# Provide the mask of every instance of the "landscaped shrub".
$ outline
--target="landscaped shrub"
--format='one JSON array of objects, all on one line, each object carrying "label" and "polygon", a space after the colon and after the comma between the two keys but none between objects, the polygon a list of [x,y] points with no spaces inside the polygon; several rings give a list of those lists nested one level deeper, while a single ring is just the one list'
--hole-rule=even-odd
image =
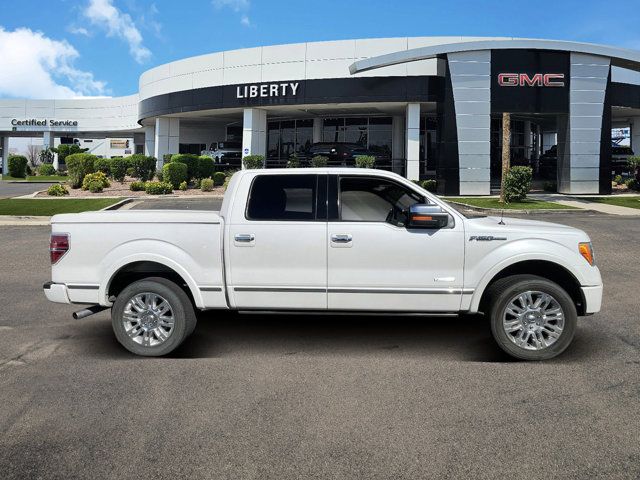
[{"label": "landscaped shrub", "polygon": [[167,182],[160,182],[150,181],[145,183],[145,192],[150,195],[171,194],[173,190],[173,186]]},{"label": "landscaped shrub", "polygon": [[182,181],[184,182],[181,182],[178,188],[182,191],[186,191],[188,189],[188,185],[186,181]]},{"label": "landscaped shrub", "polygon": [[164,165],[162,171],[163,182],[170,183],[173,187],[175,189],[179,188],[180,183],[188,181],[188,166],[183,163],[173,161]]},{"label": "landscaped shrub", "polygon": [[530,190],[532,181],[532,168],[523,166],[515,166],[510,168],[505,177],[504,185],[505,191],[505,201],[508,203],[524,200]]},{"label": "landscaped shrub", "polygon": [[100,172],[91,173],[86,175],[83,180],[82,187],[83,190],[88,190],[94,193],[101,191],[105,188],[109,187],[110,183],[105,173],[100,171]]},{"label": "landscaped shrub", "polygon": [[8,172],[11,177],[20,178],[26,178],[26,170],[28,161],[26,157],[21,155],[11,155],[8,159]]},{"label": "landscaped shrub", "polygon": [[294,153],[290,155],[290,156],[286,166],[288,168],[299,168],[300,166],[300,160],[299,156],[295,153]]},{"label": "landscaped shrub", "polygon": [[163,164],[171,162],[171,157],[172,159],[173,154],[169,153],[163,155]]},{"label": "landscaped shrub", "polygon": [[65,186],[64,186],[60,184],[55,184],[50,186],[47,190],[47,194],[51,196],[63,196],[68,194],[69,193]]},{"label": "landscaped shrub", "polygon": [[145,189],[145,182],[141,181],[135,181],[130,184],[130,190],[133,191],[144,191]]},{"label": "landscaped shrub", "polygon": [[110,176],[111,174],[111,161],[110,159],[102,158],[97,158],[94,163],[94,171],[97,172],[101,172],[105,174],[106,176]]},{"label": "landscaped shrub", "polygon": [[110,169],[111,175],[114,180],[120,182],[120,183],[124,182],[125,177],[129,163],[127,159],[120,157],[113,157],[111,160]]},{"label": "landscaped shrub", "polygon": [[155,157],[147,156],[140,154],[135,154],[128,158],[130,166],[133,170],[133,176],[143,181],[151,180],[154,177],[156,169],[156,161]]},{"label": "landscaped shrub", "polygon": [[424,180],[421,184],[422,187],[426,190],[430,192],[435,193],[436,192],[437,184],[436,180],[430,179],[426,180]]},{"label": "landscaped shrub", "polygon": [[213,181],[215,186],[220,186],[224,184],[226,176],[223,172],[215,172],[213,175]]},{"label": "landscaped shrub", "polygon": [[615,176],[613,180],[614,184],[615,184],[619,185],[623,183],[623,177],[620,175],[615,175]]},{"label": "landscaped shrub", "polygon": [[51,164],[43,164],[39,166],[38,170],[38,174],[41,176],[48,176],[55,175],[55,169],[53,165]]},{"label": "landscaped shrub", "polygon": [[355,156],[355,163],[356,167],[361,168],[374,168],[376,162],[376,158],[374,156],[366,155],[359,155]]},{"label": "landscaped shrub", "polygon": [[320,168],[327,167],[328,157],[320,155],[318,155],[311,158],[310,165],[313,167]]},{"label": "landscaped shrub", "polygon": [[198,159],[198,173],[197,178],[206,178],[211,177],[214,173],[214,162],[212,158],[208,156],[199,156]]},{"label": "landscaped shrub", "polygon": [[164,179],[164,176],[162,170],[163,169],[160,169],[156,171],[156,177],[161,183]]},{"label": "landscaped shrub", "polygon": [[201,190],[205,192],[209,192],[213,190],[214,182],[211,178],[206,178],[201,180],[201,184],[200,186]]},{"label": "landscaped shrub", "polygon": [[264,168],[264,156],[260,155],[248,155],[243,158],[242,161],[243,164],[246,169],[260,169]]},{"label": "landscaped shrub", "polygon": [[75,153],[66,157],[66,163],[69,176],[69,182],[72,188],[79,188],[82,184],[85,176],[90,173],[94,173],[94,163],[97,158],[94,155],[85,153]]},{"label": "landscaped shrub", "polygon": [[627,164],[630,170],[630,173],[635,176],[638,181],[640,181],[640,156],[632,156],[627,159]]},{"label": "landscaped shrub", "polygon": [[634,178],[629,178],[624,181],[624,183],[630,191],[631,190],[638,190],[640,186],[640,182],[639,182]]},{"label": "landscaped shrub", "polygon": [[199,160],[198,156],[191,154],[176,154],[171,157],[171,163],[175,163],[178,162],[187,165],[187,175],[186,180],[188,181],[194,178],[199,178]]},{"label": "landscaped shrub", "polygon": [[543,187],[544,191],[551,192],[557,192],[557,183],[552,181],[548,181],[544,183]]},{"label": "landscaped shrub", "polygon": [[29,164],[27,164],[26,169],[26,175],[28,176],[32,176],[34,175],[34,171],[33,170]]}]

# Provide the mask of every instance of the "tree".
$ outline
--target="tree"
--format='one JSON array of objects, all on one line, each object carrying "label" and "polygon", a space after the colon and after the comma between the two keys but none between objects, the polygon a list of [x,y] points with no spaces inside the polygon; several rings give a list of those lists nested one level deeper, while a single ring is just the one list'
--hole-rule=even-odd
[{"label": "tree", "polygon": [[66,157],[72,154],[81,153],[87,152],[90,149],[86,148],[82,148],[76,144],[60,144],[57,148],[53,148],[52,151],[58,154],[58,159],[59,165],[64,165],[66,162]]},{"label": "tree", "polygon": [[36,145],[31,144],[27,146],[27,158],[31,166],[36,167],[40,164],[40,152],[42,149],[41,147]]},{"label": "tree", "polygon": [[502,123],[502,173],[501,177],[500,200],[501,204],[505,202],[505,180],[510,167],[510,152],[511,134],[510,113],[506,112],[503,112]]}]

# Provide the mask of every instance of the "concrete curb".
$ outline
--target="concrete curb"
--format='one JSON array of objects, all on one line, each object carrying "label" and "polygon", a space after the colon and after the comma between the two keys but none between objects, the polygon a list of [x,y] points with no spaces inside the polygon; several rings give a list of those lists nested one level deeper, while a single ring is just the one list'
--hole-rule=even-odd
[{"label": "concrete curb", "polygon": [[116,203],[106,207],[103,208],[99,211],[104,211],[117,210],[119,209],[123,206],[134,201],[134,197],[128,197]]},{"label": "concrete curb", "polygon": [[562,213],[602,213],[588,209],[574,208],[552,209],[497,209],[481,207],[451,200],[446,200],[446,202],[462,206],[470,210],[486,213],[498,215],[504,214],[508,216],[508,214],[534,214],[541,213],[545,214]]}]

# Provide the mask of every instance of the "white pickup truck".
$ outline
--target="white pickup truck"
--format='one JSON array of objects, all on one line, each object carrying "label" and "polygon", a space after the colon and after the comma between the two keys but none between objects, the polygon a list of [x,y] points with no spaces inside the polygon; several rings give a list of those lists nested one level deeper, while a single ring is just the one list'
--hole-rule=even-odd
[{"label": "white pickup truck", "polygon": [[514,357],[530,360],[550,359],[565,350],[574,336],[578,317],[600,311],[603,286],[588,235],[579,229],[545,222],[493,217],[466,217],[443,201],[400,176],[379,170],[327,168],[323,169],[243,170],[232,176],[220,211],[119,211],[56,215],[52,218],[51,251],[52,280],[43,286],[49,301],[91,305],[73,315],[78,319],[110,307],[115,336],[125,348],[139,355],[158,356],[171,352],[195,330],[197,310],[221,309],[270,311],[370,312],[435,315],[455,313],[481,313],[489,317],[492,333],[499,346]]}]

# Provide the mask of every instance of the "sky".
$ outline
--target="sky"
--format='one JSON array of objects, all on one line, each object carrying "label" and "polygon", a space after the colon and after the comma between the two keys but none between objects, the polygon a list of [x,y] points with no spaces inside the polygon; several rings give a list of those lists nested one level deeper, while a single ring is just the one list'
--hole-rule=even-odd
[{"label": "sky", "polygon": [[335,0],[308,1],[262,0],[1,0],[3,14],[0,18],[0,98],[71,98],[83,96],[121,96],[137,92],[139,74],[157,65],[196,55],[239,48],[296,42],[379,37],[459,35],[466,36],[509,36],[584,41],[640,49],[640,0],[605,1],[601,0],[539,0],[535,2],[428,0],[369,0],[365,1]]}]

